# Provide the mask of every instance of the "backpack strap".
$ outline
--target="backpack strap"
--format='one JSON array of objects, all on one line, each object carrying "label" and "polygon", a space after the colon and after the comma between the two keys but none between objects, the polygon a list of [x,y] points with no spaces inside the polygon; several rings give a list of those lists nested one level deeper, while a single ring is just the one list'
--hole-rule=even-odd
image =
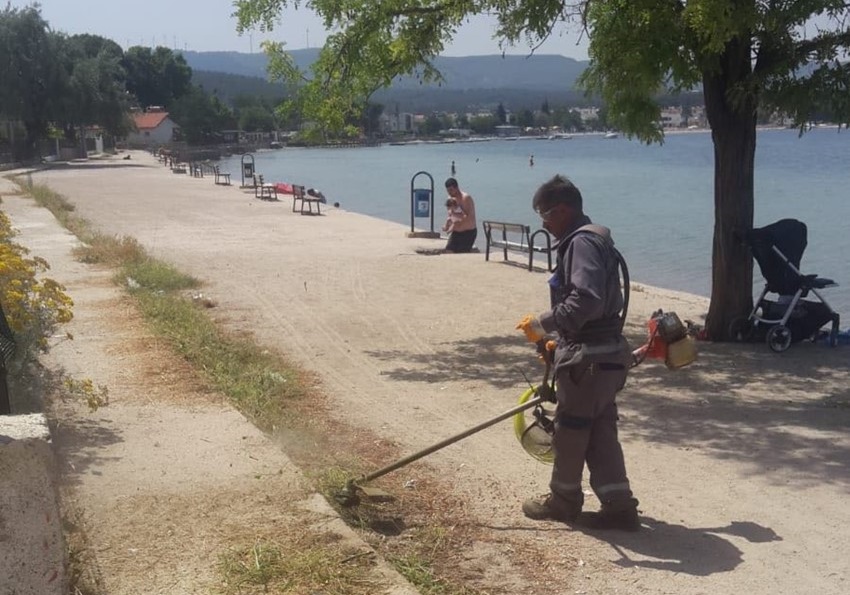
[{"label": "backpack strap", "polygon": [[[601,238],[612,252],[615,257],[619,270],[619,274],[623,283],[623,308],[619,317],[622,330],[626,320],[628,309],[630,293],[630,281],[628,269],[625,259],[615,246],[609,228],[592,223],[581,226],[569,235],[559,244],[558,249],[559,261],[562,261],[568,247],[576,236],[583,233],[589,233]],[[567,262],[567,267],[558,267],[557,272],[559,276],[564,268],[569,271],[571,268],[571,262]],[[568,284],[569,280],[564,277],[561,281],[564,287]],[[570,253],[570,261],[572,257],[572,253]]]}]

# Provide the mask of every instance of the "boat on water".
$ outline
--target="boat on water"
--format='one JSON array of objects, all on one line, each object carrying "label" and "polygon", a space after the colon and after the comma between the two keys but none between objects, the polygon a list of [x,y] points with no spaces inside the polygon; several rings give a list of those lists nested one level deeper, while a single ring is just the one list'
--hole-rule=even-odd
[{"label": "boat on water", "polygon": [[603,138],[606,139],[614,139],[618,138],[619,134],[616,132],[611,131],[613,132],[608,132],[604,134]]},{"label": "boat on water", "polygon": [[549,136],[547,140],[569,140],[573,138],[573,134],[563,133],[556,133]]}]

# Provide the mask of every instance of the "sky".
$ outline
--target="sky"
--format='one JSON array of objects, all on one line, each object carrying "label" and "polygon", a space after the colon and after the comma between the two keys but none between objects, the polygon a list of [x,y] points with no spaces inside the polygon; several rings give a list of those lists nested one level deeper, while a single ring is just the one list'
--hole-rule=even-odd
[{"label": "sky", "polygon": [[[285,13],[282,26],[267,34],[258,31],[240,37],[237,33],[231,0],[40,0],[41,12],[53,30],[71,34],[90,33],[109,38],[125,48],[136,45],[152,46],[161,45],[174,49],[201,51],[224,51],[257,52],[263,39],[285,42],[289,50],[321,46],[326,34],[321,20],[305,8]],[[449,56],[483,55],[501,53],[497,43],[492,37],[496,20],[485,16],[476,16],[460,30],[453,44],[442,54]],[[581,60],[587,60],[585,39],[579,42],[578,30],[572,29],[554,35],[537,50],[537,54],[558,54]],[[529,50],[525,45],[510,49],[505,53],[527,55]],[[20,8],[33,4],[31,0],[11,0],[12,7]]]}]

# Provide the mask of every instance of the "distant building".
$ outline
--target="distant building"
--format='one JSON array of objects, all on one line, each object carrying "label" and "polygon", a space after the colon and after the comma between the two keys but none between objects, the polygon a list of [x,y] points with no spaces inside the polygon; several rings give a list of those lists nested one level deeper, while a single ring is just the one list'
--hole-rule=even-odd
[{"label": "distant building", "polygon": [[458,137],[467,137],[471,136],[471,130],[466,128],[448,128],[450,129],[440,130],[439,133],[441,136]]},{"label": "distant building", "polygon": [[146,112],[136,112],[132,114],[136,129],[127,136],[127,143],[131,146],[141,146],[148,147],[169,144],[175,141],[179,126],[170,118],[168,113],[161,108],[152,107]]},{"label": "distant building", "polygon": [[404,112],[396,114],[384,112],[380,118],[380,125],[381,131],[385,133],[392,132],[412,132],[414,129],[414,114]]},{"label": "distant building", "polygon": [[661,110],[661,123],[663,128],[678,128],[684,126],[685,122],[682,113],[682,107],[669,107]]},{"label": "distant building", "polygon": [[427,119],[427,116],[423,114],[416,114],[412,116],[412,129],[414,133],[418,133],[419,131],[424,125]]},{"label": "distant building", "polygon": [[495,127],[496,135],[502,137],[510,137],[519,136],[521,132],[521,127],[514,125],[500,125]]},{"label": "distant building", "polygon": [[110,138],[106,135],[101,127],[94,125],[85,128],[85,139],[87,152],[102,153],[106,150],[110,150],[114,148]]},{"label": "distant building", "polygon": [[587,122],[598,118],[598,108],[594,107],[589,108],[579,108],[570,111],[577,111],[579,114],[582,122]]},{"label": "distant building", "polygon": [[231,144],[237,144],[241,142],[240,134],[241,136],[241,131],[237,129],[227,129],[221,131],[222,139],[223,142]]}]

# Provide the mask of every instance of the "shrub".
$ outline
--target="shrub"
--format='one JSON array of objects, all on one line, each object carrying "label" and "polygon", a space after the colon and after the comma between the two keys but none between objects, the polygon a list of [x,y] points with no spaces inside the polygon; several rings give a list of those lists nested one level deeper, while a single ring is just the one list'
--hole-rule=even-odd
[{"label": "shrub", "polygon": [[65,292],[63,286],[52,279],[41,276],[50,267],[43,258],[28,256],[30,251],[12,240],[17,234],[5,213],[0,212],[0,302],[10,327],[15,334],[19,355],[24,358],[37,351],[48,351],[48,339],[56,330],[58,325],[71,320],[73,302]]}]

